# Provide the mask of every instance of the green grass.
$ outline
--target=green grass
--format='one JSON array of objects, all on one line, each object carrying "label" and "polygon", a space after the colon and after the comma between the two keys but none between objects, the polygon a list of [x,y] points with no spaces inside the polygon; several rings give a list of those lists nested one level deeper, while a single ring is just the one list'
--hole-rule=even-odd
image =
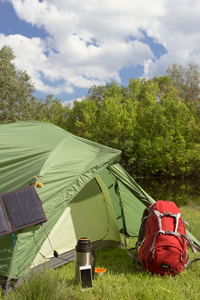
[{"label": "green grass", "polygon": [[[116,248],[96,251],[97,261],[95,266],[107,269],[105,275],[100,277],[96,277],[93,281],[93,288],[85,291],[81,291],[80,284],[76,284],[74,279],[75,271],[75,264],[72,262],[54,270],[47,270],[42,273],[38,273],[31,276],[16,289],[7,296],[6,299],[27,300],[42,300],[89,299],[94,299],[98,300],[102,299],[160,299],[171,299],[175,300],[190,299],[200,299],[200,262],[189,267],[179,275],[174,277],[170,276],[162,277],[150,274],[143,271],[135,265],[127,254],[127,249],[135,244],[135,239],[127,239],[127,248]],[[200,207],[190,205],[186,207],[182,207],[181,210],[184,218],[191,224],[192,232],[199,241],[200,239],[199,225],[200,215]],[[3,292],[0,298],[3,299]]]}]

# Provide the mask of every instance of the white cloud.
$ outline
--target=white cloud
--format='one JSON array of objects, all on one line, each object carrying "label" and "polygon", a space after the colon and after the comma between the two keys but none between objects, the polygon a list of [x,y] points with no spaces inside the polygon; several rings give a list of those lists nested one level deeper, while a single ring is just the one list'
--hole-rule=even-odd
[{"label": "white cloud", "polygon": [[[37,89],[46,93],[58,94],[62,92],[71,93],[75,87],[88,88],[95,84],[99,85],[112,80],[121,81],[119,74],[121,68],[140,65],[144,66],[144,77],[150,77],[164,74],[169,64],[176,62],[186,64],[193,61],[200,63],[199,53],[200,49],[199,41],[200,37],[200,20],[199,16],[200,6],[199,0],[142,0],[138,1],[134,0],[66,0],[5,0],[11,2],[19,18],[39,28],[43,28],[48,35],[43,41],[40,37],[34,38],[28,38],[20,35],[0,36],[0,45],[9,44],[13,49],[16,56],[15,62],[18,68],[27,70]],[[157,59],[144,36],[143,31],[157,43],[163,45],[167,52]]]},{"label": "white cloud", "polygon": [[200,46],[199,42],[200,38],[200,20],[199,16],[200,8],[200,2],[197,0],[180,0],[176,1],[170,0],[165,0],[165,13],[163,17],[157,19],[155,24],[147,29],[147,34],[154,37],[156,41],[165,46],[167,50],[167,54],[161,56],[159,60],[154,61],[150,60],[146,63],[145,68],[144,77],[150,77],[157,75],[163,75],[166,70],[168,65],[176,62],[183,65],[183,66],[187,66],[189,62],[195,62],[196,64],[200,64]]}]

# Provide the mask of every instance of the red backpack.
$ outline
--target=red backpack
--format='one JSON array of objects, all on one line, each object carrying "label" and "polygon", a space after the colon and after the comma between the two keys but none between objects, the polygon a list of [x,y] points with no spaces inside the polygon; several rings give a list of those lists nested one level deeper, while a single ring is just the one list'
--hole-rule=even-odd
[{"label": "red backpack", "polygon": [[[133,258],[138,260],[144,270],[147,270],[153,274],[160,274],[161,276],[168,274],[177,275],[183,270],[187,262],[187,243],[191,246],[192,250],[199,247],[192,246],[192,241],[186,234],[185,226],[179,209],[173,201],[164,201],[160,200],[149,207],[145,209],[137,243],[136,244],[136,248],[128,249],[131,250],[136,249],[135,256],[133,256],[128,250],[128,254]],[[145,238],[144,242],[142,243],[144,236]],[[192,261],[200,260],[198,258]],[[140,244],[141,246],[138,251]]]}]

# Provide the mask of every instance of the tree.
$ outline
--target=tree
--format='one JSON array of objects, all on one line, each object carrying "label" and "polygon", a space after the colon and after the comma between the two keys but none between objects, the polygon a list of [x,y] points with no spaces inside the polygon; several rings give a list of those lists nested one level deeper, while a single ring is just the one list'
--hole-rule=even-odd
[{"label": "tree", "polygon": [[118,84],[114,82],[106,85],[107,86],[94,87],[90,89],[88,95],[81,102],[75,101],[68,120],[68,127],[72,133],[105,145],[119,149],[123,151],[123,156],[122,161],[125,161],[128,156],[130,158],[132,146],[132,140],[134,132],[135,122],[135,106],[130,96],[130,92],[127,88],[118,86]]},{"label": "tree", "polygon": [[185,81],[185,70],[181,64],[178,65],[178,63],[174,63],[174,64],[168,66],[168,68],[166,72],[169,77],[170,78],[172,79],[178,89],[182,89],[184,85]]},{"label": "tree", "polygon": [[187,69],[183,68],[183,66],[176,63],[175,63],[171,65],[173,66],[169,66],[167,70],[167,74],[173,81],[175,85],[179,90],[179,96],[183,99],[184,99],[186,104],[191,105],[189,104],[199,103],[200,93],[200,74],[199,67],[197,64],[193,63],[189,63]]},{"label": "tree", "polygon": [[183,101],[179,97],[179,89],[174,86],[169,78],[165,76],[148,80],[149,81],[143,81],[138,98],[138,105],[136,113],[136,117],[137,123],[133,139],[132,158],[132,170],[136,170],[136,174],[152,176],[177,175],[182,175],[185,170],[184,168],[187,161],[185,156],[186,144],[187,123],[188,115],[188,109]]},{"label": "tree", "polygon": [[34,86],[31,82],[30,78],[26,71],[18,70],[16,68],[12,61],[13,61],[15,57],[11,48],[5,45],[0,51],[0,123],[6,123],[18,121],[22,120],[26,120],[26,116],[30,107],[29,103],[29,99],[31,98],[34,91]]},{"label": "tree", "polygon": [[188,92],[187,96],[188,102],[192,102],[194,103],[198,101],[199,100],[200,92],[200,74],[199,67],[198,65],[194,63],[190,63],[188,66],[188,69],[186,73],[186,83]]}]

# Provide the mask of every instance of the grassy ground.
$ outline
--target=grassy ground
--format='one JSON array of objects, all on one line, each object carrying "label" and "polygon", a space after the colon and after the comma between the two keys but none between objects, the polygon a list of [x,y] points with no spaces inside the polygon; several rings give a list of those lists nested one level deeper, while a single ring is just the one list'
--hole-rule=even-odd
[{"label": "grassy ground", "polygon": [[[97,261],[96,266],[107,269],[105,275],[100,277],[95,277],[92,288],[83,292],[79,284],[77,285],[74,280],[75,266],[74,261],[55,270],[47,270],[43,273],[39,273],[29,278],[14,291],[8,295],[6,299],[26,300],[42,300],[89,299],[139,299],[175,299],[200,299],[200,262],[189,267],[179,275],[174,277],[169,276],[163,277],[155,276],[143,271],[135,265],[127,254],[127,249],[133,246],[135,242],[132,238],[127,241],[127,248],[113,248],[115,249],[102,250],[96,251]],[[199,222],[200,218],[200,207],[190,205],[186,207],[182,207],[181,211],[185,220],[190,223],[193,233],[198,240],[200,240]],[[0,299],[3,299],[3,293],[1,293]],[[190,255],[192,259],[194,255]],[[200,257],[200,252],[198,256]]]}]

